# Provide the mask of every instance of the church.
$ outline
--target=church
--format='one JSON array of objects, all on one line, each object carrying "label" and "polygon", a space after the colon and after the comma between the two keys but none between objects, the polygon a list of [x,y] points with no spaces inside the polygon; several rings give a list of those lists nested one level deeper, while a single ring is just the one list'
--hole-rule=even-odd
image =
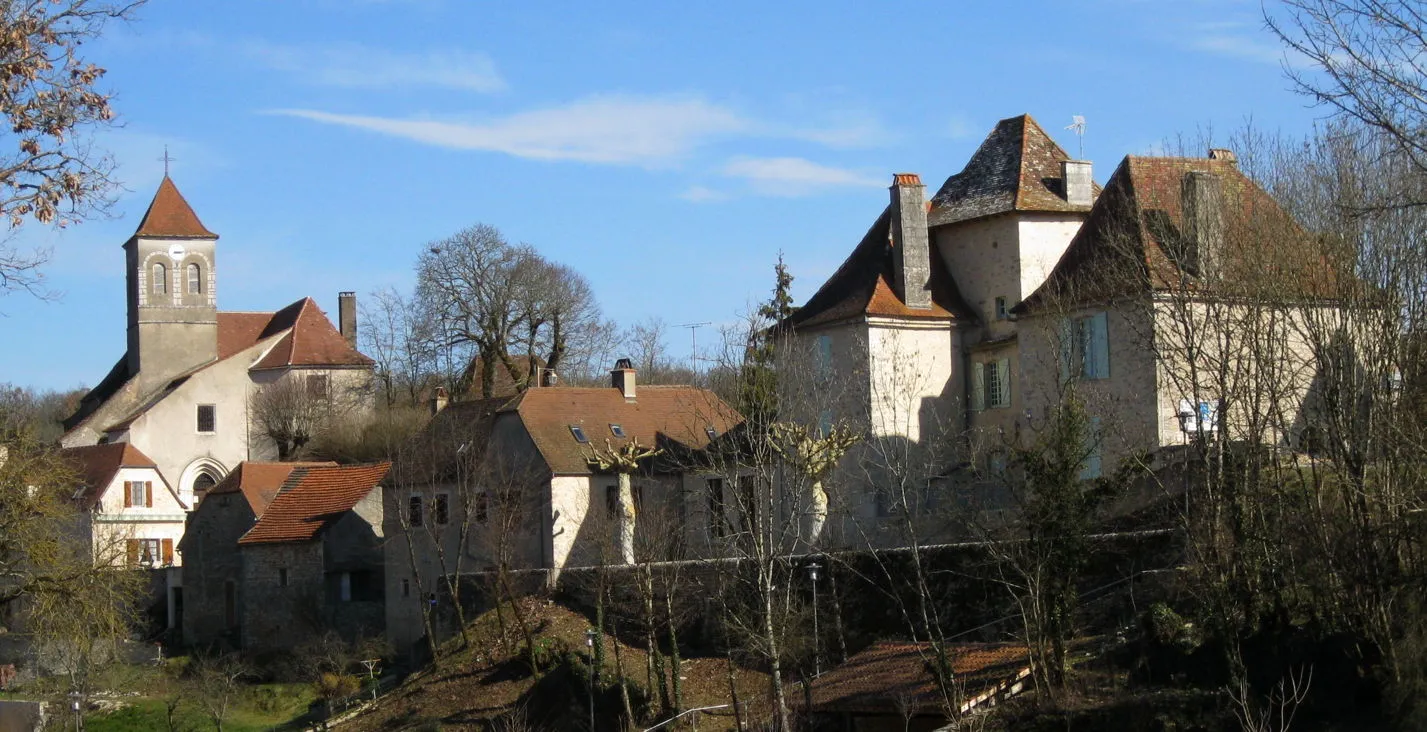
[{"label": "church", "polygon": [[254,423],[255,400],[266,388],[294,388],[314,400],[350,400],[369,405],[373,361],[356,349],[356,294],[338,294],[339,327],[335,327],[314,301],[306,297],[273,312],[235,312],[218,310],[218,235],[205,227],[167,173],[134,234],[124,243],[127,316],[127,351],[67,419],[61,444],[67,448],[110,443],[129,443],[150,458],[162,480],[188,510],[243,460],[275,460],[278,446]]}]

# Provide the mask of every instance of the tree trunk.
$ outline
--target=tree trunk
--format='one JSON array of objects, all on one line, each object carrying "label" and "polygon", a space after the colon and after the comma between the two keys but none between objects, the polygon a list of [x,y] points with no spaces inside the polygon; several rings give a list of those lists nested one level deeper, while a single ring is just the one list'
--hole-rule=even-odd
[{"label": "tree trunk", "polygon": [[667,624],[668,638],[670,645],[670,658],[673,713],[677,714],[682,711],[683,705],[681,675],[681,659],[675,614],[673,610],[672,587],[664,593]]},{"label": "tree trunk", "polygon": [[621,471],[618,475],[618,490],[617,527],[621,560],[623,564],[633,564],[635,560],[635,532],[637,517],[633,494],[631,473]]},{"label": "tree trunk", "polygon": [[809,546],[814,547],[819,546],[822,532],[827,519],[829,499],[820,479],[811,483],[809,491],[809,506],[804,518],[804,537]]},{"label": "tree trunk", "polygon": [[763,570],[761,593],[763,597],[762,620],[762,630],[765,646],[768,652],[770,667],[770,685],[774,699],[778,732],[792,732],[787,702],[782,680],[779,643],[773,622],[773,596],[774,589],[772,585],[771,567]]}]

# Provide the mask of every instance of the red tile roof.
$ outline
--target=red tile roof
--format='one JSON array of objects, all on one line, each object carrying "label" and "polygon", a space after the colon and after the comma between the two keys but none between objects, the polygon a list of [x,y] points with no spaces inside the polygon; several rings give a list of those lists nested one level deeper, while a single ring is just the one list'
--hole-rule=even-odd
[{"label": "red tile roof", "polygon": [[[512,378],[510,372],[503,364],[497,364],[493,377],[492,397],[508,397],[516,395],[526,387],[526,378],[531,372],[532,358],[536,369],[546,367],[546,361],[539,356],[521,355],[512,355],[511,359],[523,379],[518,383]],[[462,377],[464,383],[470,384],[466,395],[472,398],[482,398],[482,381],[484,370],[484,359],[477,355],[468,365]]]},{"label": "red tile roof", "polygon": [[97,505],[121,468],[157,468],[156,464],[134,445],[124,442],[64,448],[60,454],[76,468],[82,482],[81,491],[74,496],[82,508],[88,510]]},{"label": "red tile roof", "polygon": [[217,239],[218,235],[205,228],[170,178],[166,174],[155,195],[134,236],[150,238],[194,238]]},{"label": "red tile roof", "polygon": [[1127,156],[1107,182],[1104,192],[1044,284],[1014,310],[1026,313],[1056,300],[1098,301],[1122,294],[1179,288],[1201,290],[1205,284],[1175,253],[1185,250],[1187,236],[1182,208],[1182,186],[1187,173],[1211,173],[1221,180],[1224,208],[1224,248],[1217,286],[1229,289],[1264,279],[1271,280],[1274,291],[1309,297],[1331,297],[1337,289],[1336,279],[1309,235],[1260,186],[1243,174],[1232,159]]},{"label": "red tile roof", "polygon": [[300,468],[322,466],[332,466],[337,464],[330,462],[262,462],[244,461],[212,488],[208,490],[207,495],[241,493],[247,501],[255,515],[262,515],[294,471]]},{"label": "red tile roof", "polygon": [[[905,704],[923,713],[941,713],[944,708],[939,688],[928,664],[932,657],[930,644],[901,642],[880,642],[849,658],[847,662],[818,677],[812,683],[812,707],[816,712],[899,713]],[[972,699],[1029,669],[1028,650],[1023,644],[957,644],[946,648],[953,674],[963,698]]]},{"label": "red tile roof", "polygon": [[932,200],[932,208],[928,218],[932,227],[1013,211],[1086,212],[1091,207],[1072,205],[1066,200],[1061,162],[1071,159],[1028,114],[999,121],[960,173],[948,178]]},{"label": "red tile roof", "polygon": [[282,368],[294,366],[353,366],[364,367],[372,365],[373,361],[353,348],[311,298],[305,298],[272,315],[272,319],[260,336],[264,338],[285,330],[289,330],[252,369],[256,370]]},{"label": "red tile roof", "polygon": [[838,269],[798,311],[782,325],[797,328],[805,328],[865,315],[928,319],[975,319],[973,312],[966,304],[940,256],[930,251],[930,284],[933,306],[929,309],[910,309],[897,294],[891,283],[895,281],[893,252],[890,240],[890,223],[891,209],[890,205],[879,217],[847,259]]},{"label": "red tile roof", "polygon": [[239,544],[291,543],[315,539],[326,527],[339,519],[376,488],[389,472],[391,463],[380,463],[375,465],[302,467],[293,471],[280,493],[273,499],[254,526],[239,540]]},{"label": "red tile roof", "polygon": [[[500,412],[516,412],[552,472],[556,474],[591,474],[586,458],[592,447],[605,448],[606,440],[616,448],[633,439],[644,445],[674,445],[701,450],[711,442],[705,427],[712,427],[717,435],[722,435],[742,422],[742,416],[709,390],[688,386],[639,385],[634,400],[626,400],[620,390],[613,388],[550,387],[529,389],[510,401]],[[569,429],[570,425],[581,426],[590,444],[578,444]],[[611,423],[620,425],[627,437],[615,438],[610,428]]]}]

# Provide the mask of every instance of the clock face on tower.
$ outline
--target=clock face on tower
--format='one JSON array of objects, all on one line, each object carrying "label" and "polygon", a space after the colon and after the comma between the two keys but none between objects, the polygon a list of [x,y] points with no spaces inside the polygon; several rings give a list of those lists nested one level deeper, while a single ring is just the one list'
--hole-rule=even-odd
[{"label": "clock face on tower", "polygon": [[168,250],[168,254],[172,260],[177,261],[183,257],[186,251],[184,247],[180,244],[175,243],[170,246]]}]

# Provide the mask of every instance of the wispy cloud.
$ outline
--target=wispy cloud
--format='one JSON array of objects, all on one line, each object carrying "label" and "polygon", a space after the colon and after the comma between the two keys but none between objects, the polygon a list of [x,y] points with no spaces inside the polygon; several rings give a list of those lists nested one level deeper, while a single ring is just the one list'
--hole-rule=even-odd
[{"label": "wispy cloud", "polygon": [[1265,31],[1261,21],[1226,20],[1201,22],[1188,25],[1186,39],[1189,47],[1199,51],[1254,62],[1277,65],[1294,60],[1287,55],[1284,47]]},{"label": "wispy cloud", "polygon": [[430,87],[455,89],[486,93],[504,90],[506,85],[490,57],[483,53],[454,49],[430,49],[414,53],[406,53],[354,44],[299,46],[278,45],[260,41],[245,41],[236,47],[242,55],[271,69],[292,74],[308,83],[348,88]]},{"label": "wispy cloud", "polygon": [[876,115],[864,112],[836,114],[828,125],[801,128],[790,131],[786,136],[834,148],[863,148],[885,144],[892,136]]},{"label": "wispy cloud", "polygon": [[340,114],[304,109],[275,110],[271,113],[366,130],[446,148],[498,152],[529,159],[654,166],[667,165],[712,138],[747,131],[751,124],[731,110],[695,97],[657,97],[594,96],[559,107],[523,112],[485,121],[469,122]]},{"label": "wispy cloud", "polygon": [[694,185],[677,196],[684,200],[695,203],[704,203],[724,200],[729,197],[728,193],[699,185]]},{"label": "wispy cloud", "polygon": [[760,158],[748,157],[739,157],[729,162],[723,169],[725,175],[746,180],[755,192],[771,195],[800,196],[833,187],[862,186],[879,186],[881,181],[850,170],[823,165],[803,158],[793,157]]}]

